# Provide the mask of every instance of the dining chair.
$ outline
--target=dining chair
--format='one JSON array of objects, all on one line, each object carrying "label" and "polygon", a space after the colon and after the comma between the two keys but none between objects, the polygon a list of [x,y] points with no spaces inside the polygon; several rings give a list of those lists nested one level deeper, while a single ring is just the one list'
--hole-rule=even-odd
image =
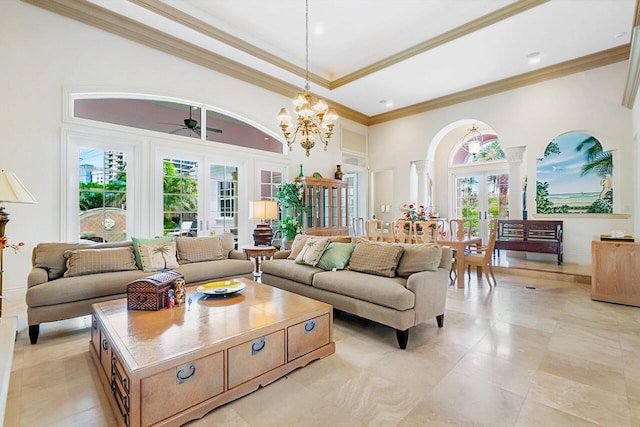
[{"label": "dining chair", "polygon": [[[413,230],[411,234],[413,239],[417,243],[433,243],[437,242],[439,230],[441,227],[441,222],[434,220],[421,220],[412,223]],[[416,230],[419,228],[421,229],[421,234]]]},{"label": "dining chair", "polygon": [[471,221],[467,219],[451,219],[449,222],[449,227],[452,238],[454,236],[459,240],[465,237],[470,238],[471,236]]},{"label": "dining chair", "polygon": [[411,222],[403,219],[398,219],[393,222],[392,226],[392,230],[395,242],[402,243],[406,243],[409,235],[407,232],[407,227],[410,232]]},{"label": "dining chair", "polygon": [[382,235],[383,231],[383,221],[379,219],[374,219],[365,221],[365,231],[366,235],[369,240],[378,241],[383,241]]},{"label": "dining chair", "polygon": [[[497,220],[492,220],[489,224],[490,230],[491,228],[489,239],[487,246],[476,247],[476,252],[466,253],[465,252],[464,261],[467,268],[467,274],[470,281],[470,275],[471,267],[481,268],[484,272],[487,280],[490,286],[496,286],[497,284],[492,267],[492,257],[495,245],[497,234]],[[491,282],[493,279],[493,285]]]},{"label": "dining chair", "polygon": [[364,218],[360,217],[354,217],[352,221],[353,221],[353,226],[354,236],[365,236],[364,222]]}]

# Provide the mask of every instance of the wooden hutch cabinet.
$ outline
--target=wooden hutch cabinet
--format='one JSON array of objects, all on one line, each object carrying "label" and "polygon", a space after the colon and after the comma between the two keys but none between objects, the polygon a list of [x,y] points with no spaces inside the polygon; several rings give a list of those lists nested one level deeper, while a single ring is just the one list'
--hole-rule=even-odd
[{"label": "wooden hutch cabinet", "polygon": [[296,182],[301,182],[304,188],[304,194],[305,206],[310,209],[305,215],[303,221],[303,228],[306,234],[323,236],[342,235],[348,235],[349,233],[347,220],[348,216],[347,207],[347,196],[348,186],[347,182],[340,180],[325,178],[301,177],[303,178],[296,178]]}]

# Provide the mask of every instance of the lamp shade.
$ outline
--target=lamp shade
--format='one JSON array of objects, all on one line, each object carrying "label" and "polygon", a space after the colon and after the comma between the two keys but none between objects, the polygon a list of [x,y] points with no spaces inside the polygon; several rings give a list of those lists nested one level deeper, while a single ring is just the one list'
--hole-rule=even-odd
[{"label": "lamp shade", "polygon": [[2,171],[0,173],[0,202],[23,203],[35,204],[37,202],[33,195],[31,194],[14,173]]},{"label": "lamp shade", "polygon": [[250,219],[258,220],[266,220],[277,219],[277,202],[273,200],[258,200],[256,201],[252,201],[250,207]]}]

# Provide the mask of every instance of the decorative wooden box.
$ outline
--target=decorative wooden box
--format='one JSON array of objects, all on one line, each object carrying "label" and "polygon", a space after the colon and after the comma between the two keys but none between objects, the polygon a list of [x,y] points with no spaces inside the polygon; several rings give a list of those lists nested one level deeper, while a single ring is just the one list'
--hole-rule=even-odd
[{"label": "decorative wooden box", "polygon": [[127,306],[129,310],[137,310],[156,311],[165,307],[168,293],[177,279],[183,278],[183,274],[173,271],[163,271],[147,277],[130,282],[127,286]]}]

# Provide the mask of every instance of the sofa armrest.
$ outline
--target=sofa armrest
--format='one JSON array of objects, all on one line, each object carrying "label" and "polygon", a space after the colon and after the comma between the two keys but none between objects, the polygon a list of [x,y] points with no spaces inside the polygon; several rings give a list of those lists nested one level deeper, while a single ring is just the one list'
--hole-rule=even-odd
[{"label": "sofa armrest", "polygon": [[47,282],[48,282],[48,275],[47,271],[43,268],[33,267],[28,276],[27,285],[28,288]]},{"label": "sofa armrest", "polygon": [[236,259],[243,260],[247,260],[248,258],[245,252],[233,249],[229,254],[229,259]]},{"label": "sofa armrest", "polygon": [[439,315],[444,314],[447,294],[448,285],[450,280],[449,275],[449,270],[444,268],[439,268],[435,271],[424,271],[412,274],[407,281],[407,288],[415,294],[415,311],[416,315],[415,324],[422,323]]},{"label": "sofa armrest", "polygon": [[273,259],[287,259],[291,252],[291,250],[282,250],[284,251],[279,251],[274,254]]}]

